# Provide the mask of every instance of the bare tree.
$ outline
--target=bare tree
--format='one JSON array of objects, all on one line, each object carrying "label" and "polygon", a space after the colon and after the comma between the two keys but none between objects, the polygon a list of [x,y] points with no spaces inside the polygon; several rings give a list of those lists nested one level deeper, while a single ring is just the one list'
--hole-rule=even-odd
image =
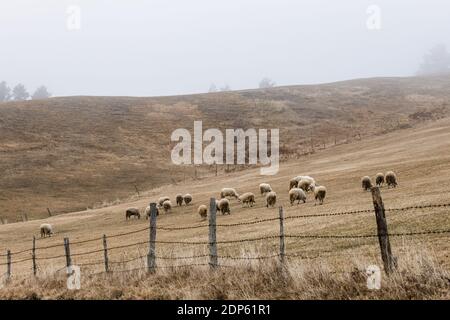
[{"label": "bare tree", "polygon": [[417,73],[420,75],[427,75],[440,74],[450,72],[450,55],[447,50],[446,45],[440,44],[433,47],[428,53],[424,55],[423,62],[420,67]]},{"label": "bare tree", "polygon": [[259,86],[259,88],[263,89],[267,88],[271,88],[275,86],[277,84],[270,79],[268,78],[264,78],[260,81]]},{"label": "bare tree", "polygon": [[13,100],[17,101],[21,101],[26,100],[29,98],[29,94],[23,84],[17,84],[13,89],[13,95],[12,93]]},{"label": "bare tree", "polygon": [[51,95],[48,91],[46,87],[45,86],[41,86],[37,88],[33,94],[32,97],[33,100],[42,99],[46,99],[50,97]]},{"label": "bare tree", "polygon": [[4,102],[10,100],[11,96],[11,90],[5,81],[1,81],[3,82],[0,82],[0,102]]}]

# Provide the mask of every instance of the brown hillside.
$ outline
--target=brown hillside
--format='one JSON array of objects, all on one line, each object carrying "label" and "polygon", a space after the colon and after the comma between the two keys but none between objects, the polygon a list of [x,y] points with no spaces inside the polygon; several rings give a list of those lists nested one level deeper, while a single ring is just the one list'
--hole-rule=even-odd
[{"label": "brown hillside", "polygon": [[[54,98],[49,100],[5,103],[0,105],[0,198],[1,216],[13,223],[22,212],[33,218],[47,216],[46,207],[56,212],[81,210],[102,202],[128,197],[135,192],[135,184],[141,191],[190,178],[194,173],[193,168],[175,166],[170,163],[170,133],[177,128],[192,129],[194,120],[203,120],[204,127],[233,128],[280,128],[281,150],[284,157],[311,151],[311,134],[314,130],[313,146],[328,146],[361,137],[371,136],[413,126],[420,122],[447,116],[450,96],[450,77],[439,78],[385,78],[356,80],[322,85],[282,87],[270,89],[168,97],[142,98],[116,97],[80,97]],[[202,168],[199,173],[204,175],[208,168]]]}]

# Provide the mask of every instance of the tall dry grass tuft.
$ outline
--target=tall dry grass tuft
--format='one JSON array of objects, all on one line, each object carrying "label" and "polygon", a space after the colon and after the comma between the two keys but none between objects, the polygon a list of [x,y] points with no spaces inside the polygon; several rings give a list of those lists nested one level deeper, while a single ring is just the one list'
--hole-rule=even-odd
[{"label": "tall dry grass tuft", "polygon": [[242,260],[211,272],[207,266],[164,268],[164,264],[160,264],[161,268],[154,274],[146,274],[145,261],[139,261],[132,267],[140,266],[138,270],[94,275],[82,269],[82,288],[78,291],[70,291],[66,289],[66,280],[64,272],[53,273],[47,272],[37,278],[12,279],[0,292],[0,299],[450,299],[450,278],[448,272],[439,269],[432,254],[410,250],[401,255],[398,260],[398,269],[389,277],[382,275],[382,286],[380,290],[369,290],[366,285],[365,267],[373,263],[368,260],[356,259],[346,266],[345,270],[336,270],[330,265],[309,260],[289,261],[281,269],[277,259],[267,260],[262,262]]}]

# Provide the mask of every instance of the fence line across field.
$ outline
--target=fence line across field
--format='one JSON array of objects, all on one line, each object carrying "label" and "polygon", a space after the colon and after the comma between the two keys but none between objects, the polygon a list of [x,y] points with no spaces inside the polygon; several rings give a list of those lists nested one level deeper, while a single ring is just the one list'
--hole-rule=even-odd
[{"label": "fence line across field", "polygon": [[[358,214],[365,213],[373,213],[373,209],[365,209],[363,210],[358,210],[318,214],[285,216],[283,220],[296,219],[305,219],[319,217],[327,217]],[[432,204],[411,206],[399,208],[388,208],[384,211],[404,211],[416,209],[422,209],[435,208],[450,207],[450,204],[446,203],[442,204]],[[244,222],[227,224],[216,224],[216,227],[232,227],[244,225],[249,225],[275,221],[279,220],[278,216],[277,218],[270,218]],[[159,230],[172,231],[194,229],[206,227],[209,227],[209,224],[198,225],[181,227],[173,227],[157,226],[156,229]],[[138,233],[148,231],[150,227],[148,227],[117,234],[109,235],[108,238],[112,238],[124,236]],[[98,237],[89,239],[70,242],[72,244],[80,244],[98,241],[102,240],[102,237]],[[61,243],[42,247],[36,247],[35,250],[43,250],[65,246]],[[31,251],[31,248],[14,252],[10,252],[12,256]],[[0,257],[6,257],[6,254],[0,254]]]},{"label": "fence line across field", "polygon": [[[385,272],[389,274],[396,268],[396,260],[391,251],[389,237],[415,236],[436,234],[441,235],[446,235],[450,233],[450,229],[417,231],[397,233],[389,233],[385,215],[385,211],[404,211],[422,209],[450,207],[449,203],[439,204],[432,204],[409,206],[401,208],[391,208],[385,209],[382,201],[380,192],[378,187],[372,187],[372,196],[374,209],[368,209],[327,213],[284,216],[284,209],[279,207],[279,217],[262,219],[237,223],[221,224],[216,224],[216,207],[214,198],[210,198],[209,223],[180,227],[157,226],[157,210],[155,202],[150,204],[150,223],[147,227],[111,235],[70,242],[68,238],[64,238],[64,243],[45,246],[36,247],[36,238],[33,236],[33,247],[15,252],[8,250],[6,254],[0,254],[0,257],[6,257],[6,262],[0,264],[0,266],[6,266],[5,276],[10,279],[12,272],[12,265],[32,261],[32,269],[35,276],[41,268],[37,265],[37,261],[60,259],[66,258],[66,266],[58,271],[67,270],[74,264],[71,258],[103,253],[103,259],[84,262],[76,265],[81,267],[98,266],[104,265],[105,272],[119,272],[111,269],[111,265],[127,264],[134,261],[146,259],[148,272],[153,272],[157,269],[205,265],[212,269],[225,266],[218,260],[255,260],[278,259],[281,265],[285,264],[286,258],[311,259],[322,258],[320,254],[310,257],[301,252],[286,252],[285,240],[290,239],[347,239],[378,238]],[[375,213],[377,227],[377,234],[286,234],[284,230],[284,222],[295,219],[302,219],[371,213]],[[258,237],[218,241],[216,237],[217,227],[222,228],[259,224],[278,220],[280,225],[279,233],[263,235]],[[251,256],[242,256],[222,255],[218,254],[218,244],[231,244],[279,239],[279,251],[271,254]],[[156,234],[157,230],[166,231],[171,231],[203,228],[207,226],[209,230],[208,241],[179,241],[157,240]],[[202,245],[208,248],[209,253],[186,256],[165,256],[156,254],[156,246],[165,244],[188,245]],[[127,248],[141,245],[148,245],[148,254],[121,261],[110,260],[109,251]],[[107,239],[115,238],[138,233],[149,231],[149,240],[108,247]],[[158,266],[156,260],[187,260],[209,258],[209,263],[194,263],[182,265],[170,265]],[[98,241],[103,244],[102,248],[71,253],[71,246]],[[41,256],[35,252],[59,247],[64,248],[64,254],[49,256]],[[32,257],[17,259],[11,257],[30,251]]]}]

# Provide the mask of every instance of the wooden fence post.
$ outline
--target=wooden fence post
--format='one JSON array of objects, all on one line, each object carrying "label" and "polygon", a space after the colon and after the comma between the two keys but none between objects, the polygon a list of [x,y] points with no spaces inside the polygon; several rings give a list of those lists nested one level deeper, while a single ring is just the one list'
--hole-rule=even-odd
[{"label": "wooden fence post", "polygon": [[285,243],[284,224],[284,213],[283,208],[281,205],[279,208],[280,232],[280,261],[282,265],[283,267],[285,263]]},{"label": "wooden fence post", "polygon": [[36,256],[36,240],[35,236],[33,236],[32,253],[32,258],[33,270],[33,274],[35,277],[37,273]]},{"label": "wooden fence post", "polygon": [[215,198],[210,198],[210,205],[209,226],[209,242],[210,260],[209,265],[210,263],[210,268],[213,269],[217,268],[218,264],[217,248],[216,235],[216,202]]},{"label": "wooden fence post", "polygon": [[156,236],[156,228],[157,212],[156,203],[150,203],[150,224],[149,233],[150,231],[149,238],[149,252],[147,258],[147,262],[148,272],[153,273],[155,272],[156,264],[156,252],[155,248]]},{"label": "wooden fence post", "polygon": [[67,273],[69,276],[69,269],[72,264],[70,253],[70,249],[69,238],[65,237],[67,238],[64,238],[64,244],[66,260]]},{"label": "wooden fence post", "polygon": [[52,214],[49,208],[47,208],[47,211],[50,217],[52,216]]},{"label": "wooden fence post", "polygon": [[385,215],[385,210],[380,191],[378,187],[372,187],[371,190],[373,201],[376,219],[377,227],[377,232],[381,251],[381,255],[385,270],[386,274],[390,274],[396,266],[396,258],[392,255],[388,232],[387,223]]},{"label": "wooden fence post", "polygon": [[105,234],[103,235],[103,239],[104,257],[105,271],[108,272],[109,272],[109,261],[108,256],[107,239]]},{"label": "wooden fence post", "polygon": [[9,250],[7,250],[7,269],[6,276],[8,281],[10,280],[11,276],[11,251]]}]

